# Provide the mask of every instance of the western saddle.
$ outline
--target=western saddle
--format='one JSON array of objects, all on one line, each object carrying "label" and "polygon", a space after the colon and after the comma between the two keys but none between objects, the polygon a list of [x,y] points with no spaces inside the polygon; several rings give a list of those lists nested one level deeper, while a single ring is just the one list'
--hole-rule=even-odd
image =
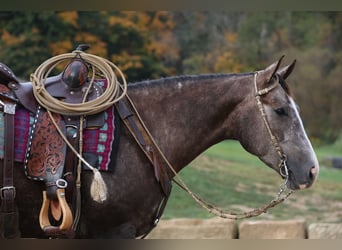
[{"label": "western saddle", "polygon": [[[15,205],[16,190],[13,183],[14,139],[14,117],[17,105],[23,106],[35,116],[30,135],[24,163],[27,177],[36,180],[44,181],[46,189],[43,193],[43,203],[39,214],[40,226],[48,236],[64,237],[71,238],[75,236],[79,219],[80,207],[80,165],[76,158],[75,152],[69,148],[71,144],[74,149],[82,148],[79,144],[80,131],[85,128],[98,128],[103,126],[105,121],[104,112],[100,112],[82,117],[76,115],[52,114],[39,104],[35,96],[32,82],[21,83],[10,68],[0,62],[0,110],[4,115],[4,133],[5,137],[4,158],[0,163],[3,170],[3,181],[0,191],[1,204],[0,213],[0,237],[9,238],[18,237],[20,233],[18,229],[18,211]],[[90,85],[89,69],[91,65],[78,56],[72,59],[60,74],[44,79],[45,88],[51,96],[66,103],[73,103],[78,104],[84,102],[84,95],[87,101],[95,100],[103,94],[103,86],[94,81]],[[140,118],[132,102],[127,94],[122,94],[122,99],[114,104],[120,117],[152,165],[154,170],[156,180],[158,181],[165,196],[156,215],[156,219],[151,226],[151,230],[158,222],[171,191],[171,181],[164,162],[158,149]],[[84,154],[85,161],[90,163],[97,162],[96,155]],[[79,45],[75,51],[84,51],[88,49],[89,45]],[[53,226],[49,220],[53,218]],[[60,138],[64,136],[67,142]],[[72,212],[68,204],[71,204]]]},{"label": "western saddle", "polygon": [[[78,198],[74,191],[77,174],[75,155],[67,146],[57,131],[56,124],[73,147],[78,148],[78,143],[80,120],[79,116],[53,114],[54,124],[47,112],[37,101],[33,92],[33,86],[31,82],[21,83],[10,68],[0,62],[0,104],[1,110],[4,114],[4,134],[5,138],[3,168],[3,183],[0,190],[1,200],[1,207],[0,214],[6,218],[1,221],[4,225],[0,225],[3,229],[5,238],[16,237],[18,233],[12,226],[14,219],[18,217],[14,202],[15,194],[15,188],[13,184],[14,127],[14,118],[17,104],[21,105],[35,115],[34,123],[30,133],[28,146],[25,158],[25,171],[28,178],[45,182],[46,189],[43,193],[43,202],[39,217],[41,228],[49,235],[65,235],[71,238],[77,226],[77,221],[73,221],[72,213],[68,204],[75,204]],[[81,59],[76,58],[71,60],[60,74],[47,78],[45,82],[45,88],[51,96],[67,103],[82,103],[86,90],[87,92],[87,101],[97,99],[103,92],[103,88],[94,81],[89,92],[87,89],[90,85],[88,74],[89,70],[87,63]],[[103,126],[105,121],[104,112],[88,116],[84,119],[83,128],[98,128]],[[86,154],[83,158],[90,162],[96,162],[95,155]],[[55,222],[62,221],[59,226],[53,226],[50,222],[51,214]],[[81,49],[82,51],[88,48],[78,46],[76,50]]]}]

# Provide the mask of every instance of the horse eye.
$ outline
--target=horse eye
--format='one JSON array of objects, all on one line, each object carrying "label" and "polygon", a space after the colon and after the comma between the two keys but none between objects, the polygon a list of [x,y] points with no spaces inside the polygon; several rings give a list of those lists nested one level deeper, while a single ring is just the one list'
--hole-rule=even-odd
[{"label": "horse eye", "polygon": [[275,112],[280,116],[287,116],[288,115],[284,108],[277,108],[279,109],[275,109]]}]

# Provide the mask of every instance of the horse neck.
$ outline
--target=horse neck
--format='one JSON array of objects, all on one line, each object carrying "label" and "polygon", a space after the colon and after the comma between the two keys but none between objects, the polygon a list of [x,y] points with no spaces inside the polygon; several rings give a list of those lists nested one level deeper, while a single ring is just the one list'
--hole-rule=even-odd
[{"label": "horse neck", "polygon": [[138,84],[131,85],[128,90],[128,94],[132,99],[136,106],[143,120],[161,149],[176,170],[177,172],[184,167],[206,149],[215,144],[225,139],[234,138],[233,123],[233,118],[230,117],[237,107],[251,90],[253,85],[246,82],[249,78],[245,75],[240,74],[228,75],[205,75],[181,77],[167,78],[159,80],[149,81]]}]

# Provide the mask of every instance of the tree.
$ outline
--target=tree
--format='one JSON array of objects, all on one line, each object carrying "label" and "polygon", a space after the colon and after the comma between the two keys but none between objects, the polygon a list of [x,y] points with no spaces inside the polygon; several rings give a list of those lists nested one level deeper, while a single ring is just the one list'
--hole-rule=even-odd
[{"label": "tree", "polygon": [[30,74],[44,61],[54,55],[71,52],[79,43],[88,43],[92,47],[89,52],[112,60],[124,69],[129,81],[136,81],[145,78],[153,78],[168,74],[168,69],[160,60],[168,49],[156,50],[157,35],[149,32],[147,27],[153,26],[156,31],[163,30],[171,25],[167,14],[140,12],[78,12],[74,11],[62,12],[2,12],[0,22],[0,34],[2,38],[0,45],[0,57],[3,62],[11,67],[18,76],[28,79]]},{"label": "tree", "polygon": [[[179,59],[177,62],[176,67],[178,74],[184,74],[226,72],[237,71],[242,68],[240,61],[237,55],[237,30],[243,14],[236,12],[229,13],[221,12],[173,12],[173,18],[176,25],[174,31],[179,49]],[[223,62],[223,58],[228,59],[227,63]]]},{"label": "tree", "polygon": [[109,59],[120,67],[130,82],[175,75],[226,72],[243,72],[261,69],[278,59],[282,55],[286,55],[285,61],[297,58],[298,62],[296,69],[290,80],[297,100],[301,107],[301,113],[305,124],[311,136],[325,142],[333,142],[341,131],[341,94],[339,79],[341,79],[341,60],[342,14],[338,12],[267,12],[175,11],[171,12],[161,11],[89,11],[0,12],[0,60],[12,68],[17,76],[28,79],[29,75],[45,60],[55,55],[70,52],[80,43],[87,43],[91,45],[89,52]]},{"label": "tree", "polygon": [[24,78],[28,78],[29,74],[33,72],[34,68],[38,67],[43,60],[45,60],[51,56],[49,48],[49,44],[53,41],[59,40],[62,37],[60,31],[66,29],[65,25],[51,12],[45,12],[41,13],[33,12],[2,12],[0,18],[1,36],[2,38],[0,44],[0,57],[3,62],[13,68],[16,74]]}]

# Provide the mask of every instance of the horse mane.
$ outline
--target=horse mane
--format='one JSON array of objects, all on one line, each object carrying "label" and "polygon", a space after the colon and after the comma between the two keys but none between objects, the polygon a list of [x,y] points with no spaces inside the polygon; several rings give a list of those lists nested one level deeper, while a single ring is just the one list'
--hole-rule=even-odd
[{"label": "horse mane", "polygon": [[[179,82],[193,82],[199,80],[214,80],[218,78],[227,77],[233,78],[234,77],[238,77],[249,76],[255,72],[246,72],[244,73],[212,73],[208,74],[188,75],[172,76],[168,77],[164,77],[157,79],[153,79],[149,80],[149,79],[137,82],[129,83],[129,86],[140,88],[139,87],[153,86],[157,87],[158,86],[163,86],[173,84]],[[279,81],[279,83],[286,93],[291,97],[293,97],[292,91],[291,91],[290,87],[282,76],[278,75]]]},{"label": "horse mane", "polygon": [[214,80],[218,78],[227,77],[235,77],[249,75],[252,73],[213,73],[209,74],[188,75],[186,75],[164,77],[157,79],[153,79],[149,80],[149,79],[137,82],[128,83],[131,87],[132,86],[138,87],[144,85],[144,86],[149,85],[164,85],[173,84],[176,82],[191,82],[199,80]]}]

